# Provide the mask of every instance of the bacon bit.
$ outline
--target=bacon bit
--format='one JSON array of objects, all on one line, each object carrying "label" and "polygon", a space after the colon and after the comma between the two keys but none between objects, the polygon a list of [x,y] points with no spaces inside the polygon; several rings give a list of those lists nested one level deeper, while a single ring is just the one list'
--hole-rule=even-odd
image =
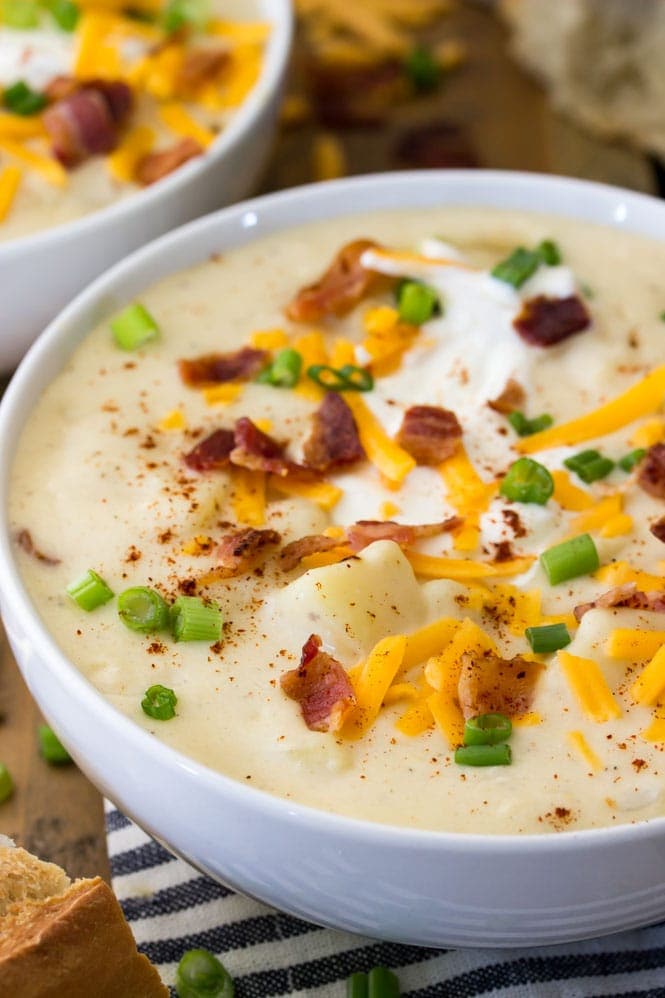
[{"label": "bacon bit", "polygon": [[219,567],[214,570],[217,577],[228,578],[248,571],[255,566],[267,556],[266,548],[279,544],[281,540],[281,535],[273,529],[265,529],[245,528],[228,534],[222,537],[217,552]]},{"label": "bacon bit", "polygon": [[488,401],[487,405],[493,410],[503,415],[507,415],[520,408],[524,403],[526,396],[524,388],[515,380],[510,378],[499,396],[495,399]]},{"label": "bacon bit", "polygon": [[665,516],[663,516],[649,526],[650,532],[659,540],[665,544]]},{"label": "bacon bit", "polygon": [[453,412],[442,407],[423,405],[410,407],[404,414],[403,421],[396,438],[397,443],[422,465],[432,465],[439,464],[457,451],[462,435],[462,428]]},{"label": "bacon bit", "polygon": [[513,320],[513,326],[522,338],[530,344],[545,347],[552,346],[589,327],[591,319],[585,305],[579,297],[575,295],[562,298],[551,298],[544,295],[540,295],[524,301],[520,314]]},{"label": "bacon bit", "polygon": [[501,713],[509,717],[527,713],[531,709],[535,685],[543,667],[540,663],[529,661],[519,656],[506,660],[490,652],[478,657],[467,652],[462,655],[462,665],[458,688],[458,699],[465,719],[487,713]]},{"label": "bacon bit", "polygon": [[247,417],[243,417],[236,421],[234,434],[235,444],[230,456],[230,460],[234,465],[252,470],[261,470],[282,477],[295,473],[301,476],[307,474],[307,469],[286,458],[283,453],[285,445],[279,443],[263,431]]},{"label": "bacon bit", "polygon": [[81,88],[81,82],[74,77],[65,75],[61,75],[53,78],[46,87],[43,92],[46,97],[51,104],[70,96]]},{"label": "bacon bit", "polygon": [[644,491],[657,498],[665,498],[665,443],[657,443],[650,447],[638,467],[637,482]]},{"label": "bacon bit", "polygon": [[573,613],[579,622],[587,612],[595,608],[625,608],[658,612],[665,612],[665,594],[656,592],[646,593],[638,589],[635,582],[631,582],[615,587],[603,594],[595,600],[575,606]]},{"label": "bacon bit", "polygon": [[188,467],[199,472],[222,469],[230,463],[230,456],[235,444],[234,431],[226,429],[218,429],[196,445],[193,449],[183,456],[183,460]]},{"label": "bacon bit", "polygon": [[280,686],[286,695],[299,703],[304,721],[311,731],[334,732],[340,730],[348,713],[356,704],[356,699],[350,679],[340,662],[320,650],[322,642],[318,635],[311,634],[303,647],[299,668],[284,673],[280,678]]},{"label": "bacon bit", "polygon": [[316,322],[330,315],[340,316],[347,313],[364,297],[386,282],[386,278],[363,267],[360,261],[362,255],[367,249],[377,248],[378,244],[371,240],[359,239],[342,247],[327,270],[317,282],[301,289],[285,309],[287,317],[297,322]]},{"label": "bacon bit", "polygon": [[365,458],[365,453],[360,441],[356,424],[350,408],[341,396],[335,392],[328,392],[318,409],[314,414],[312,432],[303,445],[303,453],[306,466],[322,472],[326,471],[332,467],[349,464]]},{"label": "bacon bit", "polygon": [[138,160],[135,169],[135,178],[138,183],[147,186],[160,180],[171,173],[190,160],[204,154],[204,149],[193,137],[184,137],[165,150],[149,153]]},{"label": "bacon bit", "polygon": [[296,567],[302,559],[310,555],[325,552],[339,546],[344,540],[320,534],[318,535],[309,535],[296,539],[285,546],[280,555],[280,566],[283,571],[290,571]]},{"label": "bacon bit", "polygon": [[217,353],[204,355],[191,359],[182,359],[177,362],[181,379],[187,386],[199,388],[211,387],[221,383],[250,380],[265,366],[269,359],[268,351],[254,349],[250,347],[244,347],[235,352],[224,354]]},{"label": "bacon bit", "polygon": [[21,529],[16,536],[16,541],[20,548],[28,554],[34,557],[39,561],[45,564],[54,566],[60,564],[61,560],[57,558],[47,555],[35,547],[31,534],[27,529]]},{"label": "bacon bit", "polygon": [[199,47],[188,50],[178,77],[177,90],[189,93],[197,90],[205,84],[215,79],[221,70],[230,60],[230,54],[226,49],[219,47]]},{"label": "bacon bit", "polygon": [[[121,129],[132,107],[133,99],[131,89],[122,81],[91,80],[57,100],[43,114],[43,122],[51,141],[53,154],[66,167],[71,169],[93,155],[111,153],[118,144]],[[70,86],[63,80],[59,87],[63,91]]]}]

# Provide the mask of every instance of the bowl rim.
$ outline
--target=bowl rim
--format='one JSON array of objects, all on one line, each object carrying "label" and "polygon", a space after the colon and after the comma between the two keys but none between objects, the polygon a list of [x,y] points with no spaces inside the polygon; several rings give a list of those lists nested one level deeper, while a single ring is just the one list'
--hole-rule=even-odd
[{"label": "bowl rim", "polygon": [[159,182],[83,215],[48,228],[23,235],[0,243],[0,266],[4,259],[50,249],[59,240],[73,242],[77,239],[114,222],[120,223],[136,210],[159,211],[159,202],[177,194],[179,188],[194,179],[196,175],[224,157],[228,151],[250,131],[256,120],[278,86],[288,63],[294,27],[294,15],[291,0],[255,0],[256,5],[272,7],[272,16],[264,18],[272,23],[272,27],[260,76],[249,94],[232,116],[229,122],[202,157],[193,158]]},{"label": "bowl rim", "polygon": [[[438,831],[372,822],[297,803],[227,776],[167,745],[113,706],[61,651],[40,618],[21,579],[14,555],[7,514],[10,472],[18,436],[24,424],[24,396],[34,401],[31,381],[56,354],[60,371],[73,349],[59,350],[61,341],[71,339],[70,327],[93,305],[100,302],[137,269],[147,266],[177,246],[194,244],[209,232],[232,231],[245,220],[254,226],[257,212],[267,213],[295,202],[343,204],[348,190],[400,195],[429,186],[441,191],[441,205],[467,202],[444,199],[446,191],[460,184],[478,188],[476,204],[495,206],[499,188],[523,196],[524,191],[552,196],[545,204],[547,213],[566,217],[572,214],[552,198],[556,190],[573,201],[577,197],[615,205],[613,228],[620,229],[627,222],[629,232],[631,211],[662,217],[662,233],[665,240],[665,204],[652,196],[593,181],[515,171],[489,170],[423,170],[370,175],[301,186],[243,201],[193,221],[146,244],[91,282],[51,323],[32,345],[11,381],[0,404],[0,600],[3,619],[17,620],[19,634],[28,634],[34,655],[51,670],[58,682],[76,694],[78,705],[93,714],[100,711],[109,725],[141,755],[189,774],[213,794],[262,811],[266,818],[294,819],[314,832],[324,831],[345,839],[430,850],[475,853],[491,849],[500,856],[521,851],[552,854],[610,845],[627,838],[639,842],[661,837],[665,831],[665,816],[605,827],[557,832],[496,834]],[[308,222],[352,213],[335,207],[330,213],[308,217]],[[409,209],[409,200],[403,200],[374,210]],[[277,232],[308,223],[277,222]],[[173,272],[166,267],[159,280]],[[523,205],[520,211],[536,211]]]}]

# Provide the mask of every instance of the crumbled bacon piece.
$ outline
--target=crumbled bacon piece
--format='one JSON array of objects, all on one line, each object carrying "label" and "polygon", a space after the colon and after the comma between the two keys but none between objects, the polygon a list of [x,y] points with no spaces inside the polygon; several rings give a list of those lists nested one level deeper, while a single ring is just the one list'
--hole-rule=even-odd
[{"label": "crumbled bacon piece", "polygon": [[268,351],[244,347],[237,351],[225,354],[217,353],[204,355],[191,359],[182,359],[178,361],[178,368],[182,381],[190,387],[202,388],[233,381],[246,381],[252,379],[265,365],[269,358]]},{"label": "crumbled bacon piece", "polygon": [[336,732],[342,727],[345,717],[357,702],[350,679],[339,661],[321,650],[321,638],[312,633],[303,647],[299,668],[288,671],[281,676],[280,685],[286,695],[299,703],[304,721],[311,731]]},{"label": "crumbled bacon piece", "polygon": [[110,153],[118,144],[121,129],[131,109],[133,100],[131,89],[122,81],[113,81],[91,80],[52,103],[43,115],[43,122],[50,139],[54,155],[66,168],[73,168],[91,156]]},{"label": "crumbled bacon piece", "polygon": [[247,571],[257,565],[267,554],[266,549],[279,544],[281,540],[281,535],[273,529],[266,529],[244,528],[230,533],[222,537],[217,551],[218,565],[214,573],[219,577],[231,577]]},{"label": "crumbled bacon piece", "polygon": [[54,566],[60,563],[60,559],[47,555],[38,549],[34,544],[31,533],[26,529],[21,529],[16,536],[16,541],[23,551],[45,564]]},{"label": "crumbled bacon piece", "polygon": [[334,538],[323,534],[309,535],[296,539],[285,546],[280,555],[280,566],[285,571],[290,571],[298,565],[302,559],[309,555],[325,552],[334,548],[343,543],[343,539]]},{"label": "crumbled bacon piece", "polygon": [[231,461],[234,465],[254,470],[260,470],[283,477],[293,471],[300,470],[298,465],[284,457],[284,445],[279,443],[261,430],[248,417],[243,417],[236,421],[234,433],[235,445],[231,453]]},{"label": "crumbled bacon piece", "polygon": [[508,381],[502,391],[497,398],[488,401],[487,405],[493,410],[503,415],[507,415],[520,408],[524,403],[526,397],[524,388],[515,380],[511,378]]},{"label": "crumbled bacon piece", "polygon": [[665,594],[656,592],[646,593],[638,589],[635,583],[631,582],[613,588],[594,600],[586,603],[577,605],[574,609],[574,614],[578,622],[590,610],[597,608],[622,608],[642,610],[657,612],[665,612]]},{"label": "crumbled bacon piece", "polygon": [[418,539],[436,536],[440,534],[457,528],[462,522],[461,518],[455,516],[443,521],[430,524],[412,525],[400,524],[393,521],[380,521],[364,520],[358,521],[346,529],[346,541],[355,553],[374,542],[380,540],[392,540],[401,547],[411,547]]},{"label": "crumbled bacon piece", "polygon": [[337,466],[349,464],[365,458],[365,453],[359,439],[357,428],[352,412],[342,397],[337,392],[328,392],[313,417],[313,428],[303,447],[304,458],[306,466],[322,472]]},{"label": "crumbled bacon piece", "polygon": [[659,540],[665,543],[665,517],[664,515],[650,525],[650,532]]},{"label": "crumbled bacon piece", "polygon": [[657,498],[665,499],[665,443],[657,443],[649,448],[645,456],[638,466],[637,475],[637,482],[644,491]]},{"label": "crumbled bacon piece", "polygon": [[287,317],[298,322],[311,322],[318,321],[330,315],[343,315],[350,311],[362,298],[386,282],[386,278],[379,274],[364,268],[360,262],[362,254],[367,250],[378,247],[373,240],[359,239],[344,246],[338,253],[330,266],[318,281],[301,289],[285,309]]},{"label": "crumbled bacon piece", "polygon": [[186,137],[179,140],[165,150],[148,153],[139,160],[135,168],[135,178],[138,183],[144,186],[150,185],[170,174],[190,160],[204,154],[204,149],[196,140],[190,137]]},{"label": "crumbled bacon piece", "polygon": [[453,412],[442,407],[425,405],[411,406],[404,414],[403,420],[396,439],[400,446],[410,454],[421,465],[437,465],[456,452],[462,436],[462,428]]},{"label": "crumbled bacon piece", "polygon": [[186,53],[182,67],[178,75],[178,90],[188,92],[195,91],[205,84],[215,79],[221,70],[230,60],[229,50],[220,47],[200,46],[191,49]]},{"label": "crumbled bacon piece", "polygon": [[522,312],[513,320],[513,326],[522,338],[530,344],[545,347],[552,346],[589,327],[591,319],[586,307],[577,294],[562,298],[554,298],[542,295],[523,301]]},{"label": "crumbled bacon piece", "polygon": [[65,75],[60,75],[53,78],[44,89],[43,93],[50,103],[54,103],[67,97],[74,93],[81,88],[81,82],[74,77]]},{"label": "crumbled bacon piece", "polygon": [[468,718],[487,713],[500,713],[510,717],[528,712],[532,704],[535,686],[543,667],[540,663],[529,661],[519,656],[507,660],[491,653],[485,653],[480,656],[465,652],[462,657],[462,665],[458,687],[458,698],[464,717]]},{"label": "crumbled bacon piece", "polygon": [[192,450],[185,454],[183,460],[188,467],[197,471],[217,470],[225,467],[229,464],[231,451],[233,450],[235,439],[233,431],[226,429],[218,429],[197,444]]}]

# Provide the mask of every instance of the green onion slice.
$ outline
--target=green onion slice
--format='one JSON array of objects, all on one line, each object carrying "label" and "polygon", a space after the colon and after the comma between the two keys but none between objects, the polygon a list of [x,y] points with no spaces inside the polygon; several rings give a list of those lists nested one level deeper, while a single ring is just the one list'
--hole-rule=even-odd
[{"label": "green onion slice", "polygon": [[617,461],[617,465],[626,472],[631,472],[637,464],[639,464],[646,455],[646,449],[642,448],[637,448],[625,455]]},{"label": "green onion slice", "polygon": [[521,412],[516,410],[508,414],[507,418],[509,423],[520,437],[529,436],[548,428],[553,424],[553,419],[551,415],[545,414],[529,419]]},{"label": "green onion slice", "polygon": [[41,111],[47,104],[47,99],[44,94],[35,91],[23,81],[19,81],[7,88],[2,95],[2,104],[13,113],[22,116],[31,116]]},{"label": "green onion slice", "polygon": [[160,684],[155,684],[146,690],[144,698],[141,702],[141,706],[145,714],[153,719],[164,720],[169,720],[175,716],[175,709],[178,699],[174,691]]},{"label": "green onion slice", "polygon": [[4,763],[0,762],[0,803],[3,803],[12,796],[14,789],[14,785],[12,777],[7,767]]},{"label": "green onion slice", "polygon": [[599,568],[600,562],[595,543],[589,534],[585,533],[572,538],[548,549],[540,555],[540,562],[552,586],[579,576],[592,573]]},{"label": "green onion slice", "polygon": [[67,594],[77,603],[80,608],[89,612],[106,603],[113,598],[114,593],[103,579],[93,570],[89,568],[83,575],[66,587]]},{"label": "green onion slice", "polygon": [[169,607],[162,597],[156,590],[141,586],[129,588],[118,595],[118,613],[122,621],[129,629],[143,633],[150,633],[167,629],[170,622]]},{"label": "green onion slice", "polygon": [[38,727],[38,740],[40,753],[47,763],[53,765],[62,765],[72,762],[71,757],[54,732],[48,725],[43,724]]},{"label": "green onion slice", "polygon": [[464,736],[464,745],[492,745],[507,741],[512,733],[512,725],[509,718],[499,713],[489,713],[470,718],[465,721]]},{"label": "green onion slice", "polygon": [[53,18],[61,29],[68,32],[73,32],[77,25],[80,15],[80,10],[76,3],[71,0],[45,0],[45,5],[50,12]]},{"label": "green onion slice", "polygon": [[320,386],[333,391],[346,391],[350,390],[366,392],[371,390],[374,386],[374,381],[370,372],[364,368],[348,364],[339,369],[326,365],[311,365],[307,370],[308,377]]},{"label": "green onion slice", "polygon": [[368,983],[367,974],[363,972],[355,972],[346,979],[346,998],[368,998]]},{"label": "green onion slice", "polygon": [[562,256],[558,245],[550,239],[542,240],[537,247],[535,252],[546,265],[551,266],[559,265],[562,261]]},{"label": "green onion slice", "polygon": [[505,742],[499,744],[487,745],[473,744],[460,747],[455,752],[455,762],[460,765],[477,766],[486,766],[509,765],[512,760],[511,746]]},{"label": "green onion slice", "polygon": [[557,623],[555,624],[526,628],[525,635],[533,651],[533,652],[546,654],[556,651],[565,647],[571,642],[571,638],[565,623]]},{"label": "green onion slice", "polygon": [[272,364],[259,374],[257,381],[275,387],[294,387],[298,382],[302,368],[302,357],[299,352],[291,348],[287,348],[282,350],[276,355]]},{"label": "green onion slice", "polygon": [[419,326],[430,319],[439,308],[439,299],[437,291],[422,283],[408,280],[400,283],[398,291],[398,310],[400,319],[410,324]]},{"label": "green onion slice", "polygon": [[399,998],[400,994],[399,982],[395,974],[384,966],[377,966],[370,969],[367,975],[367,998]]},{"label": "green onion slice", "polygon": [[551,240],[543,240],[535,250],[529,250],[523,247],[518,247],[505,259],[497,264],[491,272],[493,276],[518,288],[528,280],[541,264],[554,265],[561,263],[561,254],[557,245]]},{"label": "green onion slice", "polygon": [[420,45],[414,48],[406,57],[404,64],[406,75],[417,92],[428,92],[436,89],[440,81],[441,75],[440,67],[431,51],[424,46]]},{"label": "green onion slice", "polygon": [[614,462],[600,454],[597,450],[589,449],[567,458],[563,462],[565,467],[577,474],[580,479],[588,484],[605,477],[614,469]]},{"label": "green onion slice", "polygon": [[506,474],[500,486],[500,494],[511,501],[544,505],[552,495],[554,491],[554,483],[551,475],[547,468],[530,458],[522,457],[513,463]]},{"label": "green onion slice", "polygon": [[39,7],[36,0],[3,0],[0,4],[0,19],[7,25],[13,28],[20,29],[30,29],[38,27],[40,22]]},{"label": "green onion slice", "polygon": [[139,349],[159,337],[159,327],[153,318],[143,305],[137,302],[132,304],[112,319],[110,325],[116,344],[120,349],[131,351]]},{"label": "green onion slice", "polygon": [[172,33],[186,27],[201,31],[205,29],[212,16],[212,7],[211,0],[169,0],[163,15],[163,24],[166,31]]},{"label": "green onion slice", "polygon": [[223,965],[214,954],[204,949],[193,949],[186,952],[181,959],[177,967],[175,984],[178,998],[233,998],[235,989],[233,979]]},{"label": "green onion slice", "polygon": [[195,641],[202,640],[210,642],[220,641],[222,630],[223,618],[220,606],[215,601],[205,602],[200,597],[192,596],[179,596],[172,605],[170,612],[172,633],[176,641]]}]

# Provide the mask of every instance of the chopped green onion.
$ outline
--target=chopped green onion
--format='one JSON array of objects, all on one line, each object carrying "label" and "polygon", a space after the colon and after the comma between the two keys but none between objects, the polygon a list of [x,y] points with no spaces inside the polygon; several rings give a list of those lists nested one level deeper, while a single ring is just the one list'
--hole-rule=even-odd
[{"label": "chopped green onion", "polygon": [[0,19],[7,25],[16,29],[30,29],[38,27],[40,22],[39,9],[36,0],[2,0],[0,7]]},{"label": "chopped green onion", "polygon": [[368,983],[367,974],[363,972],[355,972],[346,979],[346,998],[368,998]]},{"label": "chopped green onion", "polygon": [[90,569],[66,588],[67,594],[77,603],[80,608],[89,612],[106,603],[113,598],[114,593],[102,578],[94,570]]},{"label": "chopped green onion", "polygon": [[398,305],[399,317],[405,322],[418,326],[430,319],[439,306],[438,293],[432,288],[416,281],[403,281],[399,287],[398,296]]},{"label": "chopped green onion", "polygon": [[521,412],[516,410],[508,414],[507,419],[517,434],[522,437],[531,435],[546,429],[553,424],[553,419],[551,415],[545,414],[529,419]]},{"label": "chopped green onion", "polygon": [[163,24],[166,32],[173,33],[187,26],[195,30],[204,30],[211,18],[212,8],[210,0],[169,0],[163,16]]},{"label": "chopped green onion", "polygon": [[412,49],[405,59],[404,66],[407,76],[417,92],[426,92],[434,90],[439,84],[441,75],[439,66],[432,52],[426,47],[419,45]]},{"label": "chopped green onion", "polygon": [[565,467],[577,474],[580,479],[588,484],[605,477],[614,469],[614,462],[600,454],[597,450],[590,449],[579,453],[563,460]]},{"label": "chopped green onion", "polygon": [[509,765],[512,760],[511,746],[504,742],[499,744],[489,745],[474,744],[462,746],[455,751],[455,762],[460,765],[481,766]]},{"label": "chopped green onion", "polygon": [[169,607],[162,597],[156,590],[145,587],[131,587],[118,595],[118,613],[122,621],[129,629],[143,633],[150,633],[166,629],[169,625],[170,620]]},{"label": "chopped green onion", "polygon": [[551,586],[582,575],[589,574],[597,570],[600,564],[598,553],[594,542],[590,535],[586,533],[569,539],[548,549],[540,555],[540,561]]},{"label": "chopped green onion", "polygon": [[4,763],[0,762],[0,803],[3,803],[11,797],[14,791],[14,785],[12,777],[7,767]]},{"label": "chopped green onion", "polygon": [[512,501],[545,505],[554,492],[554,484],[553,479],[548,469],[531,458],[522,457],[512,464],[502,482],[499,490],[501,495]]},{"label": "chopped green onion", "polygon": [[200,597],[192,596],[180,596],[173,603],[170,610],[172,632],[176,641],[193,641],[204,640],[210,642],[220,641],[223,621],[221,608],[217,603],[212,601],[205,603]]},{"label": "chopped green onion", "polygon": [[528,627],[525,631],[525,635],[534,653],[549,653],[564,648],[571,642],[571,638],[565,623],[557,623],[550,625],[545,625],[537,627]]},{"label": "chopped green onion", "polygon": [[294,387],[298,382],[302,368],[302,357],[299,352],[291,348],[286,348],[277,353],[272,364],[259,374],[257,382],[277,387]]},{"label": "chopped green onion", "polygon": [[48,725],[43,724],[38,727],[38,737],[40,753],[47,763],[54,765],[61,765],[69,763],[73,760],[54,732]]},{"label": "chopped green onion", "polygon": [[463,740],[465,745],[492,745],[507,741],[510,737],[512,730],[512,725],[509,718],[499,713],[489,713],[466,719]]},{"label": "chopped green onion", "polygon": [[139,303],[133,303],[111,320],[110,325],[117,346],[123,350],[132,351],[139,349],[159,336],[159,327],[145,307]]},{"label": "chopped green onion", "polygon": [[177,967],[175,984],[178,998],[233,998],[235,989],[233,979],[223,965],[214,954],[204,949],[193,949],[186,952],[182,957]]},{"label": "chopped green onion", "polygon": [[400,994],[400,989],[398,980],[395,974],[387,968],[380,966],[371,968],[367,975],[368,990],[367,991],[367,998],[399,998]]},{"label": "chopped green onion", "polygon": [[144,698],[141,702],[141,706],[145,714],[154,719],[163,720],[169,720],[175,716],[175,707],[177,703],[177,696],[173,690],[160,684],[155,684],[146,690]]},{"label": "chopped green onion", "polygon": [[18,81],[4,91],[2,99],[3,105],[13,113],[22,116],[31,116],[42,110],[47,105],[47,99],[43,94],[33,90],[23,81]]},{"label": "chopped green onion", "polygon": [[659,315],[659,319],[664,322],[665,322],[665,310],[663,310]]},{"label": "chopped green onion", "polygon": [[594,289],[587,283],[582,281],[579,286],[581,292],[583,296],[589,300],[594,299],[595,295]]},{"label": "chopped green onion", "polygon": [[562,260],[561,252],[558,246],[554,241],[548,239],[543,241],[537,246],[536,251],[543,263],[549,266],[555,266],[560,264]]},{"label": "chopped green onion", "polygon": [[631,472],[637,464],[639,464],[646,455],[646,449],[642,448],[637,448],[625,455],[617,461],[617,465],[626,472]]},{"label": "chopped green onion", "polygon": [[307,370],[308,377],[320,386],[333,391],[345,391],[352,390],[365,392],[371,390],[374,386],[374,381],[370,372],[364,368],[348,364],[339,369],[326,365],[311,365]]},{"label": "chopped green onion", "polygon": [[491,272],[492,276],[509,284],[516,288],[520,287],[536,270],[542,261],[538,254],[523,247],[517,247],[510,256],[496,265]]},{"label": "chopped green onion", "polygon": [[77,25],[80,15],[80,10],[76,3],[71,0],[45,0],[45,5],[49,10],[53,18],[62,30],[68,32],[73,32]]}]

